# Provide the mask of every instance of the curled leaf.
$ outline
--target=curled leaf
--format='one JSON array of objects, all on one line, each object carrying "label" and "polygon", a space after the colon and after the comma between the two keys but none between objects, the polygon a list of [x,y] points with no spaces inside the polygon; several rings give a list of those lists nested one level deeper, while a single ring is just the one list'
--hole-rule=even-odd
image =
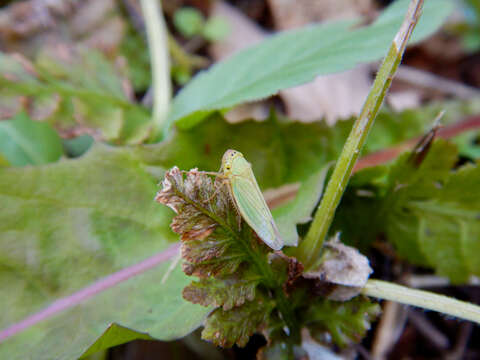
[{"label": "curled leaf", "polygon": [[182,245],[181,250],[182,256],[185,261],[183,265],[184,272],[188,275],[195,275],[201,277],[207,277],[213,275],[231,275],[246,258],[239,247],[238,235],[238,223],[236,211],[229,197],[227,189],[214,181],[206,174],[194,168],[185,174],[176,167],[166,173],[162,186],[155,199],[159,202],[168,206],[177,213],[171,224],[172,230],[181,235]]},{"label": "curled leaf", "polygon": [[348,300],[357,295],[365,284],[373,270],[370,268],[368,259],[356,249],[352,247],[344,245],[338,241],[331,241],[325,244],[324,250],[320,266],[315,269],[304,274],[303,277],[309,279],[314,279],[316,288],[323,294],[332,300],[344,301]]},{"label": "curled leaf", "polygon": [[241,347],[245,346],[252,334],[260,329],[267,321],[274,306],[273,302],[258,296],[255,301],[246,303],[239,307],[226,311],[220,308],[215,310],[206,320],[205,327],[202,333],[202,338],[206,340],[212,341],[215,345],[225,347],[230,347],[236,344]]}]

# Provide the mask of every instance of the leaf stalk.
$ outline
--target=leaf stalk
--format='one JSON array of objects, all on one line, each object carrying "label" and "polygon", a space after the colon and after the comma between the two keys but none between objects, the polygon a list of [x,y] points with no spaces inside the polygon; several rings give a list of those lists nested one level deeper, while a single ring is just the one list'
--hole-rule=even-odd
[{"label": "leaf stalk", "polygon": [[385,281],[369,279],[362,291],[364,295],[397,302],[439,312],[462,319],[471,321],[480,324],[480,306],[469,303],[452,298],[427,291],[414,289]]}]

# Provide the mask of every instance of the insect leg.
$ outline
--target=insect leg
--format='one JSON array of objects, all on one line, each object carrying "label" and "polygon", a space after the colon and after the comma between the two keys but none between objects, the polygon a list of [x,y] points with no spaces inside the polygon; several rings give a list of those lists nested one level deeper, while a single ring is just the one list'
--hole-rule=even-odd
[{"label": "insect leg", "polygon": [[[224,177],[224,175],[223,174],[219,172],[215,172],[199,171],[195,170],[197,174],[198,173],[203,174],[210,175],[218,177]],[[183,174],[188,174],[188,173],[193,170],[181,170],[179,171]]]},{"label": "insect leg", "polygon": [[221,188],[227,184],[228,180],[229,179],[222,179],[221,185],[217,187],[212,195],[208,199],[204,200],[203,199],[203,203],[206,203],[211,201],[218,193],[221,189]]}]

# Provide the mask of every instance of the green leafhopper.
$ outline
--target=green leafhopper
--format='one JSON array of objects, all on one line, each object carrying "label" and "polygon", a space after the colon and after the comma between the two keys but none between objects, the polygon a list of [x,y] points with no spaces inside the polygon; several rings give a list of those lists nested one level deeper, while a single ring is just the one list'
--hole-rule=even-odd
[{"label": "green leafhopper", "polygon": [[283,247],[284,243],[280,236],[278,229],[275,222],[256,180],[250,164],[244,157],[242,153],[234,150],[227,150],[223,156],[220,172],[222,177],[226,179],[228,184],[231,196],[234,200],[237,209],[243,218],[263,241],[270,247],[275,250],[279,250]]}]

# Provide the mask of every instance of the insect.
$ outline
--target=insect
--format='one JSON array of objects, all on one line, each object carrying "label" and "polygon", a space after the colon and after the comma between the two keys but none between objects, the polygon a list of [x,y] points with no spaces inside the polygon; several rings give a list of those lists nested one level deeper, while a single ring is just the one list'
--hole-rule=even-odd
[{"label": "insect", "polygon": [[277,227],[256,180],[250,164],[244,157],[242,153],[234,150],[227,150],[223,156],[220,171],[220,176],[226,180],[231,196],[238,211],[243,218],[264,242],[270,247],[275,250],[280,250],[284,244]]}]

